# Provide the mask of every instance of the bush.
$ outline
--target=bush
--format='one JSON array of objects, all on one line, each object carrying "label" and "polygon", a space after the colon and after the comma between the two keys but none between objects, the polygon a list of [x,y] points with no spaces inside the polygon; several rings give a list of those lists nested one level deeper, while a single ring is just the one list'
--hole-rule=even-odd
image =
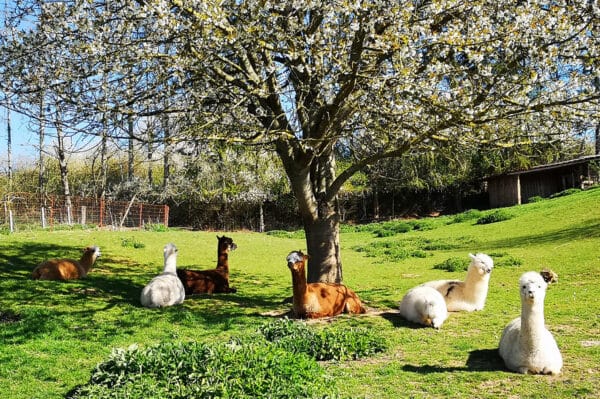
[{"label": "bush", "polygon": [[450,220],[450,223],[459,223],[475,219],[478,219],[482,216],[483,212],[479,210],[473,209],[471,209],[456,215]]},{"label": "bush", "polygon": [[196,342],[182,343],[164,343],[143,349],[133,346],[126,350],[115,349],[107,361],[100,363],[94,370],[89,383],[76,389],[68,398],[118,398],[139,399],[202,398],[258,398],[262,397],[281,398],[323,398],[333,393],[333,389],[324,378],[324,371],[314,360],[301,353],[293,353],[269,344],[265,340],[261,342],[232,342],[210,345]]},{"label": "bush", "polygon": [[581,189],[575,188],[569,188],[571,189],[567,189],[560,192],[555,193],[549,196],[549,198],[555,198],[569,195],[577,193],[582,191]]},{"label": "bush", "polygon": [[146,223],[144,226],[144,230],[155,232],[168,232],[169,228],[163,224],[161,223]]},{"label": "bush", "polygon": [[317,330],[309,327],[305,323],[284,319],[280,319],[267,324],[261,327],[260,331],[267,340],[274,343],[278,347],[282,348],[294,353],[303,353],[317,360],[336,360],[359,359],[385,350],[387,345],[384,339],[372,331],[364,328],[330,329]]},{"label": "bush", "polygon": [[534,196],[529,198],[528,198],[527,202],[529,203],[533,203],[543,201],[544,199],[543,197],[539,196]]},{"label": "bush", "polygon": [[141,248],[145,248],[145,244],[139,241],[132,237],[133,238],[122,238],[121,243],[122,247],[130,247],[138,249]]},{"label": "bush", "polygon": [[476,224],[481,225],[494,223],[511,219],[513,216],[509,213],[503,210],[497,210],[480,217],[476,222]]},{"label": "bush", "polygon": [[434,269],[445,270],[451,272],[467,270],[470,262],[468,259],[464,258],[453,257],[433,266]]},{"label": "bush", "polygon": [[393,236],[397,234],[405,233],[413,230],[413,225],[405,222],[388,222],[380,224],[378,228],[373,231],[376,237],[388,237]]}]

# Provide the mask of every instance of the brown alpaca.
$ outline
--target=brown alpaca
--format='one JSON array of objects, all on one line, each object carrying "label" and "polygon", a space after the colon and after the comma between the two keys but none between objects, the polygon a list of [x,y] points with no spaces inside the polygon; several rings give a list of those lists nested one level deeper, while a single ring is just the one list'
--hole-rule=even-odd
[{"label": "brown alpaca", "polygon": [[101,255],[99,247],[95,246],[83,248],[83,255],[79,261],[71,259],[53,259],[42,262],[32,271],[32,279],[57,280],[65,280],[78,279],[86,277],[97,258]]},{"label": "brown alpaca", "polygon": [[184,286],[186,295],[200,294],[227,293],[235,293],[236,289],[229,286],[229,276],[228,253],[238,247],[231,238],[224,236],[221,237],[217,236],[218,242],[218,261],[215,269],[205,270],[195,270],[177,269],[177,274]]},{"label": "brown alpaca", "polygon": [[326,283],[307,283],[305,271],[305,261],[309,258],[300,251],[293,251],[287,257],[287,264],[292,273],[293,295],[293,312],[296,318],[319,318],[335,316],[344,313],[365,313],[365,309],[356,293],[342,284]]}]

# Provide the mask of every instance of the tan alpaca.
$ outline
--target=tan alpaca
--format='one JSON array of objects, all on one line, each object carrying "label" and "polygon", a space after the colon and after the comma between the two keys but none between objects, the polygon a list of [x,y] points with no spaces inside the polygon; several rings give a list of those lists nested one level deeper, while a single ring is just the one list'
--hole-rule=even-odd
[{"label": "tan alpaca", "polygon": [[83,255],[79,261],[71,259],[53,259],[42,262],[32,271],[32,279],[55,280],[68,280],[84,278],[90,271],[97,258],[101,255],[99,247],[95,246],[91,246],[83,249]]},{"label": "tan alpaca", "polygon": [[305,271],[305,261],[309,258],[300,251],[293,251],[287,257],[287,264],[292,274],[293,292],[293,312],[296,318],[319,318],[335,316],[344,313],[365,313],[365,309],[356,293],[342,284],[326,283],[307,283]]}]

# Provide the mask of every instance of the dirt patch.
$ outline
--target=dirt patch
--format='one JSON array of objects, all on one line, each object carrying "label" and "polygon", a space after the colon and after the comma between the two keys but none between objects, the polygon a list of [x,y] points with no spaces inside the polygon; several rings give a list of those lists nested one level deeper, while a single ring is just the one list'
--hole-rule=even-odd
[{"label": "dirt patch", "polygon": [[21,320],[21,316],[12,312],[8,311],[4,311],[0,310],[0,323],[3,324],[15,323]]}]

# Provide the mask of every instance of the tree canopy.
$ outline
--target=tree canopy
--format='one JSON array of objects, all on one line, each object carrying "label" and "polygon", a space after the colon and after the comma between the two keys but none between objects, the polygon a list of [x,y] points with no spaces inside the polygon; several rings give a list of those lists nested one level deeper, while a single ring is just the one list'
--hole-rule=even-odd
[{"label": "tree canopy", "polygon": [[[49,110],[60,110],[64,120],[84,134],[98,134],[99,120],[110,120],[112,137],[121,138],[120,124],[129,115],[138,119],[167,114],[178,121],[179,130],[169,132],[170,141],[189,145],[215,139],[269,146],[277,153],[285,169],[302,216],[310,255],[309,280],[339,281],[341,277],[336,200],[340,188],[354,173],[382,159],[427,153],[438,154],[440,146],[450,143],[459,150],[514,146],[540,141],[553,142],[591,127],[598,118],[600,93],[599,58],[600,9],[596,0],[520,1],[499,0],[325,1],[222,1],[144,0],[120,2],[97,0],[76,0],[65,2],[19,0],[10,16],[0,52],[3,91],[22,112],[38,115],[31,106],[42,92]],[[336,174],[336,156],[344,155],[347,168]]]}]

